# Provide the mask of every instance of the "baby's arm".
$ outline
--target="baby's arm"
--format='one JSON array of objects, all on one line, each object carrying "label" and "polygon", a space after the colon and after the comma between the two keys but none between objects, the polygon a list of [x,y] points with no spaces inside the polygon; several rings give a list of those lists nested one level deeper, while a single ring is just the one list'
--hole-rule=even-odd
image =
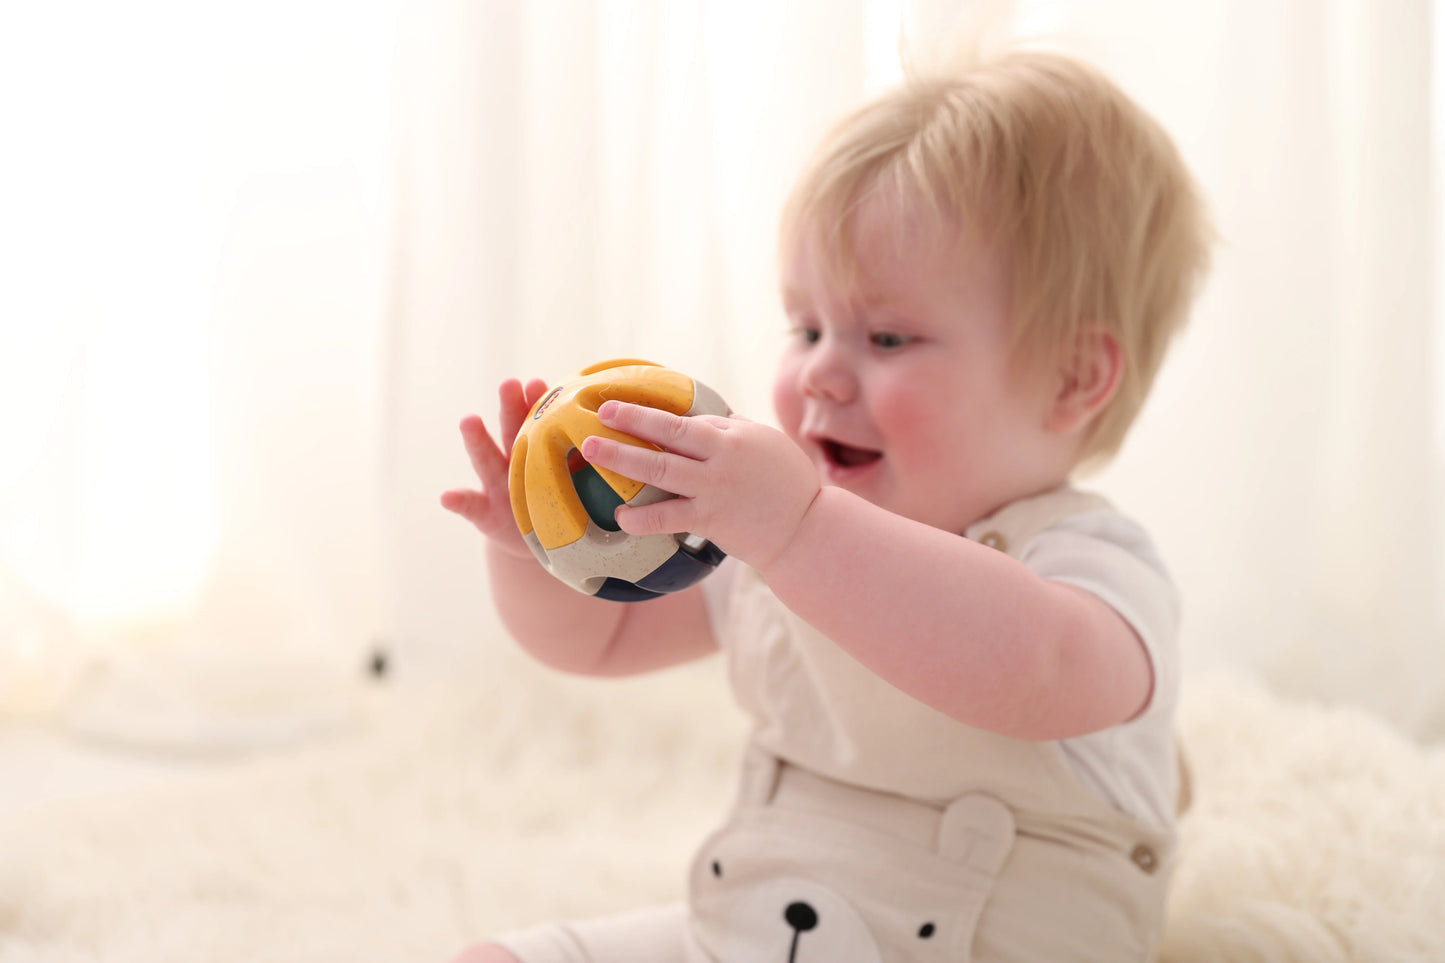
[{"label": "baby's arm", "polygon": [[502,446],[494,439],[479,416],[469,416],[460,423],[464,444],[481,488],[449,490],[442,495],[443,506],[471,522],[487,539],[488,570],[493,599],[505,626],[523,648],[540,661],[564,671],[590,675],[629,675],[701,657],[715,648],[699,589],[640,603],[617,603],[585,596],[553,577],[539,564],[522,539],[513,518],[508,495],[508,464],[511,442],[531,406],[545,393],[546,385],[538,379],[525,385],[512,378],[499,387]]},{"label": "baby's arm", "polygon": [[972,725],[1021,739],[1061,739],[1087,734],[1130,719],[1147,705],[1152,687],[1152,668],[1142,642],[1120,615],[1096,596],[1072,586],[1046,580],[1003,552],[888,512],[844,490],[828,487],[814,501],[787,548],[762,574],[779,598],[884,679],[927,704]]},{"label": "baby's arm", "polygon": [[665,447],[662,453],[590,438],[582,445],[585,457],[621,473],[687,496],[652,506],[619,509],[617,520],[629,532],[689,530],[710,538],[726,551],[758,569],[780,599],[883,679],[938,710],[971,725],[1022,739],[1070,738],[1126,721],[1148,705],[1153,673],[1141,640],[1115,611],[1090,593],[1042,578],[1004,553],[887,511],[841,489],[820,487],[814,467],[782,433],[741,419],[679,418],[654,410],[608,402],[600,412],[605,423]]}]

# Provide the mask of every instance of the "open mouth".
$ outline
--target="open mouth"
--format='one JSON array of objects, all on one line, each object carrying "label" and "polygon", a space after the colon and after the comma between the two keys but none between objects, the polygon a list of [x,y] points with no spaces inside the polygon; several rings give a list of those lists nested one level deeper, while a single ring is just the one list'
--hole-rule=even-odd
[{"label": "open mouth", "polygon": [[830,465],[846,468],[854,468],[866,466],[874,463],[882,458],[882,452],[875,450],[855,447],[830,440],[825,440],[820,444],[825,457]]}]

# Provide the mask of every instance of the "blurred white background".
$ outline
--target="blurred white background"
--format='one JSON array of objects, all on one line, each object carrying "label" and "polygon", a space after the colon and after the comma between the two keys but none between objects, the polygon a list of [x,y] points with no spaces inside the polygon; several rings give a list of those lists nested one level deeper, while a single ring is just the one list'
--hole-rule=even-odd
[{"label": "blurred white background", "polygon": [[[784,326],[774,293],[774,219],[794,171],[830,121],[899,76],[898,49],[925,60],[972,5],[931,0],[253,0],[247,3],[6,4],[0,22],[0,717],[73,718],[123,729],[155,710],[157,739],[215,713],[296,720],[358,677],[372,646],[387,645],[398,673],[450,674],[485,689],[496,641],[477,535],[437,506],[439,491],[470,480],[454,427],[467,411],[494,416],[494,385],[508,374],[556,379],[605,356],[643,356],[698,375],[749,417],[769,419],[767,387]],[[1430,0],[1223,0],[1205,5],[1118,0],[1016,0],[1002,5],[1001,30],[1073,51],[1102,65],[1173,132],[1206,191],[1222,237],[1209,286],[1122,457],[1092,483],[1152,527],[1184,590],[1190,667],[1247,667],[1285,692],[1365,704],[1421,737],[1445,736],[1445,335],[1439,310],[1442,33]]]}]

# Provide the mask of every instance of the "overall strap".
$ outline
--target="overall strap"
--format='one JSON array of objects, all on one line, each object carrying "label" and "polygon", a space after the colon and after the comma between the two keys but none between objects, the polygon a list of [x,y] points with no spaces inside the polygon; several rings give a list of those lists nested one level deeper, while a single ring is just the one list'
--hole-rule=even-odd
[{"label": "overall strap", "polygon": [[1045,493],[1009,503],[991,515],[971,525],[965,532],[965,537],[1018,558],[1025,546],[1038,534],[1065,518],[1091,511],[1111,509],[1110,503],[1101,496],[1077,490],[1066,485]]}]

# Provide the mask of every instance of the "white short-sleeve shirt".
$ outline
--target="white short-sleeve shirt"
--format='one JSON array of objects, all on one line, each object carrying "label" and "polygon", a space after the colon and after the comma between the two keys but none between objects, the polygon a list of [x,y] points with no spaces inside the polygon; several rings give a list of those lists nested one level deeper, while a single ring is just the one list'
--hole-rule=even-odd
[{"label": "white short-sleeve shirt", "polygon": [[[1179,691],[1178,593],[1144,529],[1099,499],[1080,510],[1051,521],[1010,553],[1040,576],[1088,591],[1112,607],[1138,634],[1153,667],[1153,689],[1148,707],[1130,722],[1058,743],[1062,756],[1077,779],[1114,808],[1147,824],[1163,828],[1173,824],[1178,782],[1174,719]],[[845,759],[854,770],[845,774],[860,784],[887,787],[900,780],[897,754],[868,750],[874,720],[830,713],[826,719],[771,708],[787,699],[788,671],[766,678],[733,676],[739,699],[760,721],[760,728],[776,750],[796,743],[799,757]],[[713,628],[724,650],[747,641],[728,638],[728,611],[742,566],[730,559],[703,586]],[[857,693],[856,667],[847,667],[846,660],[811,659],[807,685],[826,690],[832,676]],[[916,786],[901,785],[896,792],[930,794],[943,789],[921,775]],[[930,730],[929,739],[945,739],[949,723],[915,715]],[[967,536],[978,540],[988,527],[988,519],[969,529]],[[856,698],[829,700],[830,705],[865,702]],[[920,768],[932,764],[920,758]]]}]

